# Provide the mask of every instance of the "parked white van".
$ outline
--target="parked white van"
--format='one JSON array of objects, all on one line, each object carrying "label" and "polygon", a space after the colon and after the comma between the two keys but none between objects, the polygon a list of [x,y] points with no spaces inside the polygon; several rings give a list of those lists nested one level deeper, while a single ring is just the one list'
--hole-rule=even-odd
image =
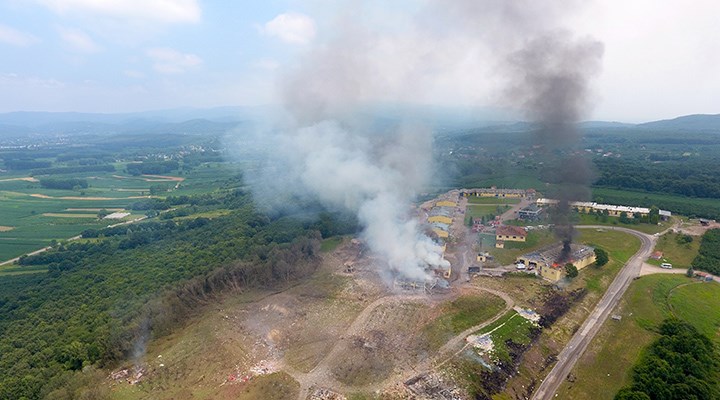
[{"label": "parked white van", "polygon": [[670,263],[663,263],[659,266],[662,268],[667,269],[672,269],[672,264]]}]

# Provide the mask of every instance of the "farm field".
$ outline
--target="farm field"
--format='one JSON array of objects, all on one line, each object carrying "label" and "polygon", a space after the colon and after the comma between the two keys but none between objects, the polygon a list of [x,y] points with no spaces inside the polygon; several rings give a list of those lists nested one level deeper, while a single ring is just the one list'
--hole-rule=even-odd
[{"label": "farm field", "polygon": [[119,171],[65,175],[54,175],[53,178],[79,178],[88,181],[88,187],[75,190],[49,189],[42,187],[36,178],[25,175],[14,175],[0,174],[0,226],[0,262],[7,260],[50,245],[53,240],[60,241],[77,235],[87,229],[99,229],[112,224],[137,218],[144,215],[144,211],[135,211],[120,220],[98,219],[97,214],[102,210],[113,212],[124,210],[134,202],[152,197],[164,197],[168,195],[189,195],[214,191],[224,182],[238,174],[237,170],[227,163],[209,163],[185,172],[183,176],[149,175],[132,176]]},{"label": "farm field", "polygon": [[658,336],[653,330],[666,318],[672,316],[680,318],[693,325],[720,345],[720,285],[714,282],[702,283],[682,275],[656,274],[642,277],[632,283],[615,312],[623,318],[619,321],[608,320],[579,361],[572,373],[575,377],[575,382],[564,382],[558,393],[561,398],[586,399],[612,399],[617,391],[629,382],[631,369],[644,347],[651,343]]}]

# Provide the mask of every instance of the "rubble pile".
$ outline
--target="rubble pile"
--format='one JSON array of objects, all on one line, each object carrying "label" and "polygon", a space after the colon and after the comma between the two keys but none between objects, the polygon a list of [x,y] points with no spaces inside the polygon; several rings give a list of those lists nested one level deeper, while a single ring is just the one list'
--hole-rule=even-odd
[{"label": "rubble pile", "polygon": [[346,400],[346,397],[343,395],[326,388],[316,388],[311,394],[309,398],[311,400]]},{"label": "rubble pile", "polygon": [[451,383],[446,381],[441,375],[433,373],[424,373],[410,379],[405,382],[406,388],[419,399],[424,400],[436,399],[441,400],[462,400],[465,398],[462,394],[461,390]]}]

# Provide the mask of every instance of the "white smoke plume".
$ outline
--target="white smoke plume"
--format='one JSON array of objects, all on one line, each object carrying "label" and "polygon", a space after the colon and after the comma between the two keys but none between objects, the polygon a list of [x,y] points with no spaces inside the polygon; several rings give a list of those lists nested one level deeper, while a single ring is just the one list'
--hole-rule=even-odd
[{"label": "white smoke plume", "polygon": [[[415,23],[402,30],[377,31],[362,25],[362,2],[349,2],[348,7],[354,10],[351,16],[340,19],[332,31],[333,37],[312,43],[296,63],[286,68],[278,81],[280,95],[292,122],[263,136],[267,168],[247,175],[261,201],[270,202],[280,194],[315,197],[327,206],[356,213],[364,228],[363,236],[373,251],[384,258],[391,270],[411,279],[425,279],[427,266],[448,266],[436,245],[422,233],[422,223],[408,214],[410,202],[430,177],[431,155],[431,132],[421,127],[404,125],[392,132],[373,132],[373,121],[357,117],[362,106],[374,101],[392,102],[415,101],[421,103],[439,93],[472,93],[477,83],[489,81],[487,71],[495,69],[495,78],[509,78],[522,85],[519,89],[511,84],[500,89],[502,99],[509,102],[534,121],[542,123],[557,116],[571,115],[566,124],[574,124],[586,107],[586,84],[602,50],[591,42],[589,51],[574,51],[573,41],[561,35],[551,40],[543,40],[548,31],[555,31],[569,10],[581,5],[579,1],[560,2],[548,0],[527,2],[499,0],[427,0],[424,7],[414,18]],[[555,65],[555,61],[568,69],[560,69],[561,80],[543,80],[532,74],[534,65]],[[448,85],[448,77],[459,75],[467,77],[464,87]],[[543,100],[547,93],[562,94],[549,105]],[[553,131],[551,141],[562,139],[560,132]],[[571,87],[557,86],[556,82],[578,83]],[[544,55],[551,55],[550,63],[539,63]],[[526,50],[527,43],[540,50],[536,52]],[[545,83],[558,90],[545,90]],[[557,53],[557,48],[570,50]]]},{"label": "white smoke plume", "polygon": [[344,127],[340,121],[326,120],[311,125],[287,130],[266,139],[273,143],[270,162],[275,168],[261,171],[252,181],[261,201],[272,201],[267,194],[277,198],[284,194],[315,198],[329,208],[345,210],[354,213],[364,228],[362,235],[372,251],[386,261],[388,269],[382,273],[390,272],[409,279],[422,280],[428,278],[427,267],[448,267],[449,263],[442,258],[439,246],[422,233],[422,225],[409,213],[412,199],[429,177],[431,136],[429,131],[420,127],[402,127],[390,137],[360,134]]}]

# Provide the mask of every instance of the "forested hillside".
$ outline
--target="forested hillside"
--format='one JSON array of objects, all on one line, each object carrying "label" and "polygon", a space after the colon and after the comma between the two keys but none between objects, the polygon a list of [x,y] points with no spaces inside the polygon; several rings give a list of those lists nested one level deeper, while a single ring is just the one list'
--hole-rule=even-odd
[{"label": "forested hillside", "polygon": [[[86,232],[89,241],[56,246],[55,250],[21,259],[22,265],[47,265],[49,273],[1,277],[0,313],[0,399],[39,399],[68,384],[80,369],[92,365],[107,365],[131,357],[148,337],[165,333],[186,319],[196,307],[225,289],[241,290],[246,287],[267,287],[284,283],[312,272],[317,264],[320,235],[318,229],[329,235],[340,232],[331,215],[327,214],[317,223],[296,220],[290,216],[270,218],[255,211],[250,195],[239,189],[201,196],[205,200],[185,199],[206,211],[215,207],[230,211],[213,219],[188,217]],[[156,208],[167,208],[162,201],[155,201]],[[342,225],[354,229],[353,224]]]}]

